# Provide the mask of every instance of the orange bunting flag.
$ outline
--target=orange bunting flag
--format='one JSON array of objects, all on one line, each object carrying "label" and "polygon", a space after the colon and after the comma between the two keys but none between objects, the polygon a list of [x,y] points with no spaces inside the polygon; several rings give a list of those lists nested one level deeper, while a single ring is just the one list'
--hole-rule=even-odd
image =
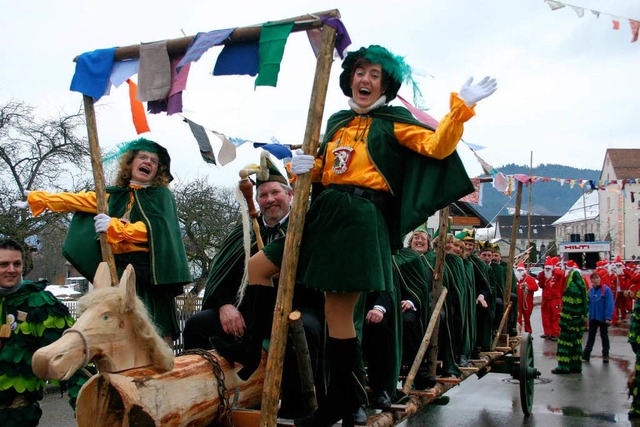
[{"label": "orange bunting flag", "polygon": [[145,112],[144,107],[142,103],[136,99],[137,86],[134,82],[127,78],[127,82],[129,86],[129,94],[133,123],[135,127],[137,134],[141,134],[150,131]]},{"label": "orange bunting flag", "polygon": [[630,20],[630,24],[632,33],[632,38],[631,43],[638,41],[639,34],[640,28],[640,21]]},{"label": "orange bunting flag", "polygon": [[614,30],[619,30],[620,26],[620,22],[616,20],[614,20],[612,21],[613,27]]}]

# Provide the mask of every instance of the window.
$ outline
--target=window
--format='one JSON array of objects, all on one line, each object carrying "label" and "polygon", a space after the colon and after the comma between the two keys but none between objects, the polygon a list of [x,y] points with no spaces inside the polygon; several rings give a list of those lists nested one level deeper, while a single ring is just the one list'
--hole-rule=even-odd
[{"label": "window", "polygon": [[538,229],[537,228],[533,228],[533,234],[538,234]]}]

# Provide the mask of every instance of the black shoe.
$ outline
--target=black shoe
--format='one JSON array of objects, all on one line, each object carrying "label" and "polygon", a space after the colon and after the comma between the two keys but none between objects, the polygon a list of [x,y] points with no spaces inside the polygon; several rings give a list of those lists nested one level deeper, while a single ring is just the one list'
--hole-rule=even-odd
[{"label": "black shoe", "polygon": [[587,362],[591,361],[590,360],[590,356],[586,355],[583,355],[582,357],[582,361]]},{"label": "black shoe", "polygon": [[422,373],[419,371],[414,380],[414,388],[418,390],[425,390],[434,387],[437,383],[435,378],[427,373]]},{"label": "black shoe", "polygon": [[581,368],[571,368],[570,371],[570,373],[582,373],[582,372]]},{"label": "black shoe", "polygon": [[353,420],[355,425],[367,426],[368,417],[368,414],[367,416],[365,405],[360,405],[356,411],[353,415]]},{"label": "black shoe", "polygon": [[608,364],[609,362],[609,356],[603,356],[603,363]]},{"label": "black shoe", "polygon": [[551,370],[551,373],[553,374],[560,375],[569,374],[572,372],[568,371],[562,370],[558,368],[555,368]]},{"label": "black shoe", "polygon": [[548,338],[548,336],[543,334],[544,335],[540,335],[540,339],[541,338],[545,339]]},{"label": "black shoe", "polygon": [[386,391],[381,391],[383,392],[379,392],[374,395],[373,400],[372,407],[378,409],[385,409],[389,408],[392,404],[391,400],[389,396]]}]

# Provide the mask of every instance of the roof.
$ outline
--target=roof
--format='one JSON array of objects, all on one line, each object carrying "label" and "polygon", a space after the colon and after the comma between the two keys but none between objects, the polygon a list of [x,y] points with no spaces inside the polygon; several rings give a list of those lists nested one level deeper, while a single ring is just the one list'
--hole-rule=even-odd
[{"label": "roof", "polygon": [[[519,221],[519,229],[523,230],[524,234],[524,238],[528,236],[529,217],[532,231],[531,236],[532,239],[555,239],[555,230],[553,226],[554,222],[559,219],[559,216],[543,215],[521,215]],[[505,238],[510,238],[512,233],[513,217],[512,215],[501,215],[496,218],[496,225],[499,229],[499,235]],[[518,239],[522,238],[519,232]]]},{"label": "roof", "polygon": [[[605,156],[605,164],[608,157],[615,172],[615,179],[631,179],[640,178],[640,149],[607,149]],[[603,164],[603,170],[604,168],[604,162]]]},{"label": "roof", "polygon": [[456,216],[475,217],[479,219],[480,223],[479,228],[486,227],[490,222],[478,211],[473,207],[471,203],[466,202],[462,201],[457,201],[452,203],[450,207],[450,215]]},{"label": "roof", "polygon": [[593,191],[580,196],[578,199],[565,214],[553,223],[553,225],[559,225],[581,221],[594,220],[599,217],[599,196],[598,191]]}]

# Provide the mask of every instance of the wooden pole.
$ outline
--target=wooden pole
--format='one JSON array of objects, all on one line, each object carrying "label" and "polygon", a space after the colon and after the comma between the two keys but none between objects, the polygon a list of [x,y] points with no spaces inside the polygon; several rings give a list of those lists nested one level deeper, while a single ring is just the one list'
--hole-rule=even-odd
[{"label": "wooden pole", "polygon": [[241,179],[238,184],[239,188],[243,195],[247,204],[248,212],[249,215],[252,219],[252,225],[256,240],[258,250],[262,249],[264,245],[260,231],[258,220],[259,213],[257,210],[253,201],[253,190],[254,186],[248,177],[250,172],[246,169],[242,169],[239,173]]},{"label": "wooden pole", "polygon": [[515,255],[515,249],[517,238],[519,223],[522,198],[522,193],[523,183],[519,180],[517,186],[516,200],[511,237],[509,253],[509,257],[507,265],[505,300],[504,302],[505,306],[510,302],[510,297],[512,285],[513,260]]},{"label": "wooden pole", "polygon": [[[108,213],[108,208],[106,196],[106,189],[102,163],[102,158],[98,139],[96,119],[93,98],[87,95],[83,95],[85,114],[92,168],[93,172],[97,206],[97,213]],[[112,286],[118,286],[119,282],[113,254],[106,238],[106,233],[99,233],[100,247],[103,261],[107,262],[111,276],[111,282]]]},{"label": "wooden pole", "polygon": [[[444,269],[446,240],[449,224],[449,214],[450,208],[448,206],[440,210],[438,235],[444,240],[444,243],[440,244],[437,251],[437,256],[433,279],[433,287],[434,293],[433,298],[439,299],[443,290],[442,285],[442,280]],[[439,316],[434,323],[433,333],[436,338],[429,348],[428,358],[429,368],[429,374],[435,378],[438,352]]]},{"label": "wooden pole", "polygon": [[306,337],[303,325],[302,316],[301,312],[297,310],[290,313],[289,318],[289,322],[293,347],[295,351],[298,370],[301,388],[301,399],[305,412],[310,413],[314,412],[317,408],[317,398],[315,389],[314,378]]},{"label": "wooden pole", "polygon": [[508,316],[512,306],[512,302],[509,301],[505,308],[499,327],[494,338],[493,343],[492,341],[491,351],[494,351],[496,348],[503,330],[508,319]]},{"label": "wooden pole", "polygon": [[430,343],[431,337],[436,327],[448,290],[443,288],[438,299],[432,315],[431,315],[427,329],[408,375],[403,386],[403,392],[407,394],[410,392],[416,375],[424,357]]},{"label": "wooden pole", "polygon": [[[282,268],[280,274],[279,283],[273,320],[272,331],[262,398],[260,426],[276,427],[277,412],[282,374],[283,362],[287,336],[287,320],[291,309],[295,280],[295,276],[298,264],[298,250],[301,241],[305,217],[309,201],[311,178],[310,174],[304,174],[296,178],[295,191],[288,229],[286,234]],[[318,53],[316,69],[303,144],[303,151],[307,154],[315,154],[317,150],[328,83],[331,69],[336,31],[331,27],[325,24],[323,31],[321,48]]]}]

